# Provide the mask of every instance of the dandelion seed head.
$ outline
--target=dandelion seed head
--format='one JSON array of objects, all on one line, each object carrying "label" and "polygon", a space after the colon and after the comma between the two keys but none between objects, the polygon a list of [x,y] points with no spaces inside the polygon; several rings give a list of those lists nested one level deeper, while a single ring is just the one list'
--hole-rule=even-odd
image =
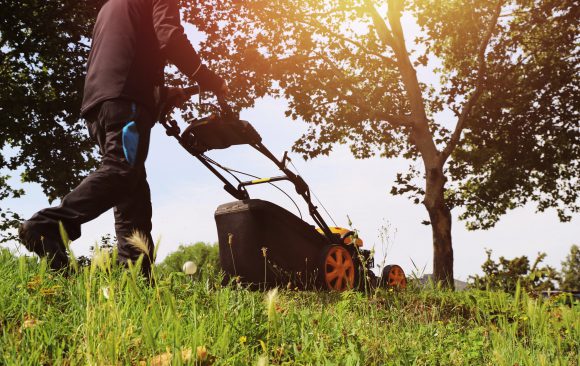
[{"label": "dandelion seed head", "polygon": [[187,275],[192,275],[196,273],[197,271],[197,267],[195,263],[191,261],[188,261],[184,263],[182,268],[183,272]]}]

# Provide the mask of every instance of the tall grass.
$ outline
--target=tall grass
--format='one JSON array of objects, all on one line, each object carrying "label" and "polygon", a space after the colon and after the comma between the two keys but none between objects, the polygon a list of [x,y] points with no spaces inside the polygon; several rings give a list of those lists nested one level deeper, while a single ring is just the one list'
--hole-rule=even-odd
[{"label": "tall grass", "polygon": [[0,365],[167,365],[171,364],[224,365],[286,364],[319,365],[579,365],[580,305],[565,298],[535,299],[522,292],[516,294],[470,291],[452,293],[436,289],[411,288],[403,292],[381,290],[368,294],[350,291],[342,293],[302,292],[287,290],[267,293],[221,285],[221,280],[204,276],[194,282],[186,275],[176,273],[156,279],[156,287],[151,287],[139,275],[138,265],[128,270],[118,268],[107,254],[67,278],[49,272],[45,263],[22,257],[16,258],[6,251],[0,251]]}]

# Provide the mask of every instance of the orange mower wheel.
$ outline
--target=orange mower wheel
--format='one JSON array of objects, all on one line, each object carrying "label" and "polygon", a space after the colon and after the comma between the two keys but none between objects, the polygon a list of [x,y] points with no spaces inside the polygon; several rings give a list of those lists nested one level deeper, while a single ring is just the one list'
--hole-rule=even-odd
[{"label": "orange mower wheel", "polygon": [[356,267],[351,253],[342,245],[329,245],[324,248],[322,252],[320,269],[321,281],[325,288],[329,290],[342,291],[354,288]]},{"label": "orange mower wheel", "polygon": [[388,265],[383,268],[381,279],[381,283],[384,287],[404,289],[406,288],[407,283],[405,274],[402,268],[398,265]]}]

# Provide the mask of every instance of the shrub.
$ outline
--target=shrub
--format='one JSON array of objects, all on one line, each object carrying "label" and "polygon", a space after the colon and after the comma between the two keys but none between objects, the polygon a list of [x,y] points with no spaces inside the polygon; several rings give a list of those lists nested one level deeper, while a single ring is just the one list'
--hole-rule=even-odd
[{"label": "shrub", "polygon": [[469,287],[482,290],[500,290],[508,292],[514,292],[519,282],[522,289],[529,291],[538,291],[551,290],[555,289],[554,282],[559,280],[558,272],[554,268],[547,266],[540,267],[541,262],[545,259],[546,253],[539,253],[534,263],[530,266],[530,261],[526,256],[522,256],[511,259],[507,259],[503,256],[499,258],[499,262],[496,262],[491,258],[492,250],[486,250],[487,256],[487,260],[482,264],[483,276],[469,276]]},{"label": "shrub", "polygon": [[577,245],[573,245],[570,250],[570,253],[562,263],[562,277],[559,283],[561,290],[566,291],[580,291],[580,249]]},{"label": "shrub", "polygon": [[157,265],[157,272],[162,275],[167,275],[173,272],[181,272],[183,264],[187,261],[192,261],[197,265],[198,269],[197,276],[204,272],[207,274],[215,274],[220,270],[219,257],[219,248],[217,244],[211,244],[202,242],[198,242],[192,245],[180,245],[177,250],[166,257],[161,263]]}]

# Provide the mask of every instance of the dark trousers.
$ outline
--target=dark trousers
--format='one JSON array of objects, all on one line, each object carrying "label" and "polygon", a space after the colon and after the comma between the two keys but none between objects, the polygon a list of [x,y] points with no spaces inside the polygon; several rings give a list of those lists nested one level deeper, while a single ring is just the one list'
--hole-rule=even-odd
[{"label": "dark trousers", "polygon": [[28,224],[37,232],[58,241],[59,235],[58,222],[62,222],[71,240],[81,237],[81,225],[94,219],[114,207],[115,227],[118,244],[119,260],[125,263],[129,260],[136,261],[143,252],[128,243],[127,238],[135,231],[141,232],[146,239],[150,257],[145,254],[143,262],[143,272],[148,276],[150,272],[150,259],[153,255],[153,242],[151,236],[151,220],[152,212],[149,186],[146,179],[145,162],[148,152],[151,128],[155,122],[150,112],[130,101],[118,99],[104,102],[90,112],[86,118],[91,138],[97,141],[102,156],[100,167],[84,179],[74,190],[64,197],[60,206],[41,210],[28,220]]}]

